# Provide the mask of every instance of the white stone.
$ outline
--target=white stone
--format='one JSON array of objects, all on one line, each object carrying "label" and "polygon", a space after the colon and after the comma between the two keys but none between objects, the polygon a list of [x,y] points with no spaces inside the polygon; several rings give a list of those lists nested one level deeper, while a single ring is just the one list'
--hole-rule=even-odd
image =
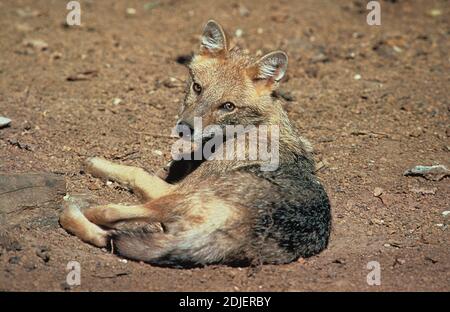
[{"label": "white stone", "polygon": [[8,126],[11,122],[11,119],[4,117],[0,116],[0,128]]},{"label": "white stone", "polygon": [[113,104],[116,105],[118,105],[122,103],[122,99],[118,98],[114,98],[113,100]]},{"label": "white stone", "polygon": [[130,15],[135,15],[136,13],[136,9],[132,8],[127,8],[126,11],[127,14]]}]

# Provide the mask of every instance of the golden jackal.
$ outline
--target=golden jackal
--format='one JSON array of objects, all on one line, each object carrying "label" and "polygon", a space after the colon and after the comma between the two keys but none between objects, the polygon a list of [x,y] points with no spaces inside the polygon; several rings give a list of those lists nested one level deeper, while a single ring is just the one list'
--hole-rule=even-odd
[{"label": "golden jackal", "polygon": [[314,174],[314,164],[309,143],[300,137],[289,120],[274,92],[287,69],[287,55],[280,51],[272,52],[255,61],[237,48],[231,48],[222,27],[214,21],[209,21],[204,29],[199,52],[190,61],[187,94],[181,108],[179,124],[193,128],[194,117],[201,117],[204,125],[218,125],[222,127],[230,125],[274,125],[279,127],[279,163],[276,170],[268,171],[260,170],[261,160],[237,159],[218,161],[199,160],[195,161],[173,161],[165,177],[150,174],[139,168],[115,164],[100,158],[90,158],[85,169],[94,176],[115,181],[129,187],[142,195],[145,200],[144,204],[128,206],[115,204],[90,207],[84,207],[79,201],[68,202],[60,217],[61,226],[84,241],[100,247],[111,246],[115,252],[128,258],[163,266],[198,266],[217,263],[233,265],[249,265],[257,263],[286,263],[318,253],[327,247],[331,226],[330,204],[326,193]]}]

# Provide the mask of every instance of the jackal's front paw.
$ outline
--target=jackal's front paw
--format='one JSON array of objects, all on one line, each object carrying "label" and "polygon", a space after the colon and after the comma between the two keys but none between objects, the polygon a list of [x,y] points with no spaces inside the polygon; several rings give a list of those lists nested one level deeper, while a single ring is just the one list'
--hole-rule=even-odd
[{"label": "jackal's front paw", "polygon": [[107,172],[105,172],[105,167],[108,163],[108,161],[102,158],[98,157],[90,157],[84,162],[83,167],[84,171],[96,177],[105,178],[106,178],[107,174]]}]

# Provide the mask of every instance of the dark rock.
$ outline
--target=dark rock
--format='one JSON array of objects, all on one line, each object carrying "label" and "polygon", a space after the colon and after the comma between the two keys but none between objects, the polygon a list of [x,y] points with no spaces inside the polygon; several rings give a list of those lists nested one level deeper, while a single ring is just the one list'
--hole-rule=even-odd
[{"label": "dark rock", "polygon": [[8,262],[11,264],[18,264],[20,261],[20,257],[18,256],[14,256],[10,258],[9,258]]}]

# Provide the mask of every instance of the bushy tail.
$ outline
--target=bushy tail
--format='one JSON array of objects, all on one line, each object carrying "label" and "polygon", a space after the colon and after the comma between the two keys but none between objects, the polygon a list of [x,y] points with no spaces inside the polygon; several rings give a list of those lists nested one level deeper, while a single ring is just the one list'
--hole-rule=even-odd
[{"label": "bushy tail", "polygon": [[144,227],[128,230],[119,230],[114,232],[111,236],[111,247],[114,253],[133,260],[146,262],[158,266],[183,268],[200,266],[200,264],[189,258],[189,256],[176,246],[177,239],[170,234],[163,232],[161,226],[157,224],[150,224]]}]

